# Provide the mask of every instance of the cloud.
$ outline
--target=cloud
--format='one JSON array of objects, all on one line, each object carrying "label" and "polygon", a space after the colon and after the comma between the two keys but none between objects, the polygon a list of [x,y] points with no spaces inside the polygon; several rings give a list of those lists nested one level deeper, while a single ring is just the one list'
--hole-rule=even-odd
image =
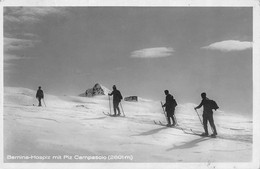
[{"label": "cloud", "polygon": [[15,64],[14,60],[27,59],[32,59],[32,57],[25,56],[19,54],[24,53],[19,51],[35,47],[35,45],[42,41],[40,36],[31,32],[33,27],[31,26],[43,22],[45,18],[49,16],[60,17],[65,17],[69,14],[67,8],[63,7],[4,7],[4,64],[5,72],[7,69],[11,71]]},{"label": "cloud", "polygon": [[219,50],[223,52],[238,51],[246,50],[252,48],[252,42],[244,41],[230,40],[226,40],[228,41],[223,41],[214,43],[207,46],[201,47],[201,49],[214,50]]},{"label": "cloud", "polygon": [[66,8],[60,7],[36,7],[30,8],[31,7],[24,9],[20,10],[20,14],[23,14],[29,16],[44,16],[52,14],[56,14],[63,15],[65,11],[63,10]]},{"label": "cloud", "polygon": [[[10,52],[15,51],[21,50],[34,47],[37,43],[41,42],[40,40],[36,40],[42,38],[39,36],[31,32],[32,29],[31,24],[35,24],[38,23],[43,22],[46,16],[53,16],[57,17],[62,16],[66,16],[68,13],[68,9],[64,7],[4,7],[4,29],[4,50],[5,54],[10,54]],[[15,57],[10,57],[13,58]]]},{"label": "cloud", "polygon": [[20,59],[22,58],[16,55],[11,55],[7,54],[5,55],[4,56],[4,61],[7,61]]},{"label": "cloud", "polygon": [[6,54],[4,56],[4,61],[7,62],[13,60],[28,59],[33,59],[33,57],[20,56],[16,55]]},{"label": "cloud", "polygon": [[32,59],[32,57],[30,57],[22,55],[12,54],[12,52],[13,52],[29,48],[34,47],[36,43],[38,43],[41,41],[35,40],[22,39],[12,38],[4,38],[4,61],[5,63],[13,60],[26,59]]},{"label": "cloud", "polygon": [[3,65],[4,71],[5,73],[9,73],[13,72],[14,67],[15,69],[15,64],[12,62],[9,61],[13,60],[17,60],[21,59],[21,57],[14,55],[4,54],[3,60],[4,59]]},{"label": "cloud", "polygon": [[41,21],[42,19],[42,17],[55,14],[55,15],[64,16],[67,14],[66,8],[62,7],[20,7],[5,7],[4,10],[4,19],[6,23],[36,23]]},{"label": "cloud", "polygon": [[9,62],[4,62],[3,66],[4,70],[2,70],[6,73],[9,73],[13,72],[13,69],[15,65],[13,63]]},{"label": "cloud", "polygon": [[23,39],[11,38],[4,38],[4,52],[7,53],[11,51],[20,50],[27,48],[30,48],[35,46],[35,44],[41,42],[38,40]]},{"label": "cloud", "polygon": [[173,48],[162,47],[158,47],[156,48],[148,48],[135,51],[132,52],[131,57],[136,58],[159,58],[171,56],[174,51]]},{"label": "cloud", "polygon": [[31,33],[23,33],[22,36],[28,38],[34,38],[34,39],[38,38],[38,35]]}]

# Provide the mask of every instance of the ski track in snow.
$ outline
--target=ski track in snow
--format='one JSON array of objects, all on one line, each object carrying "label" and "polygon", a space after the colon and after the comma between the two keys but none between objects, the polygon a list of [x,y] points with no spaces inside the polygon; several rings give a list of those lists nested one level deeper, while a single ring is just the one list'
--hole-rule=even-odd
[{"label": "ski track in snow", "polygon": [[[209,161],[222,162],[233,162],[250,161],[252,157],[252,120],[224,114],[217,112],[213,114],[218,132],[217,138],[201,137],[184,133],[181,129],[167,127],[154,124],[154,120],[165,123],[165,117],[160,106],[160,102],[150,101],[128,102],[122,102],[126,117],[112,117],[104,115],[102,112],[109,112],[109,105],[107,96],[101,97],[90,98],[71,96],[66,96],[58,97],[46,94],[45,99],[47,107],[37,107],[37,100],[34,98],[35,92],[29,89],[5,87],[4,104],[4,154],[46,154],[50,155],[61,154],[102,155],[117,154],[128,155],[130,154],[134,156],[133,162],[205,162]],[[187,104],[185,105],[179,105],[175,114],[179,125],[185,129],[191,128],[198,133],[204,131],[197,115],[194,111],[194,104]],[[62,160],[55,162],[65,162]],[[132,162],[126,160],[122,162]]]}]

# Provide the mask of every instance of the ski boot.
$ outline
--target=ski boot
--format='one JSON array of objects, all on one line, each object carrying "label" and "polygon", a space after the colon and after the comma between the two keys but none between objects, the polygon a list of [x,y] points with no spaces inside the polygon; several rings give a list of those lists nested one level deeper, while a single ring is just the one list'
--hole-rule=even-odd
[{"label": "ski boot", "polygon": [[171,123],[170,125],[169,123],[165,126],[170,127],[171,127]]},{"label": "ski boot", "polygon": [[212,135],[211,133],[211,137],[216,138],[217,133],[213,133]]},{"label": "ski boot", "polygon": [[207,133],[202,133],[200,136],[206,137],[210,135]]}]

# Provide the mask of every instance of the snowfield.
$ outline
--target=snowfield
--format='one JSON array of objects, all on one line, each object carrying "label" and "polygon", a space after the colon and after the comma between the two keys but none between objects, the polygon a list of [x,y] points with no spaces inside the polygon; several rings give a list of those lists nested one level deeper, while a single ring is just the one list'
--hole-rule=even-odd
[{"label": "snowfield", "polygon": [[[226,162],[252,162],[252,119],[242,116],[220,111],[214,112],[214,118],[218,133],[218,138],[202,137],[190,134],[185,134],[181,129],[169,128],[154,124],[154,120],[165,123],[165,118],[159,101],[144,100],[140,99],[139,102],[128,102],[122,101],[122,103],[126,117],[112,117],[104,115],[103,112],[109,112],[109,107],[108,96],[97,96],[92,98],[73,96],[56,96],[45,94],[45,102],[47,107],[37,107],[38,102],[35,97],[36,91],[24,88],[4,87],[4,162],[14,163],[21,162],[53,162],[57,163],[72,162],[86,162],[90,163],[95,162],[101,163],[106,162],[145,162],[149,163],[164,162],[174,162],[178,163],[187,162],[203,163]],[[179,125],[189,132],[190,128],[197,132],[204,132],[194,108],[196,104],[188,103],[177,106],[176,115]]]}]

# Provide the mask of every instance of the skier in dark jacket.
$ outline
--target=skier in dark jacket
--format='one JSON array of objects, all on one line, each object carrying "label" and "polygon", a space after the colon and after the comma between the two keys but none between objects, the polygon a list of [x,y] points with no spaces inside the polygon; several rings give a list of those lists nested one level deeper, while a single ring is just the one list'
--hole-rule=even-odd
[{"label": "skier in dark jacket", "polygon": [[41,91],[41,86],[39,86],[39,87],[36,94],[36,98],[38,99],[39,103],[38,107],[39,106],[43,106],[41,104],[41,99],[44,99],[44,94],[42,89]]},{"label": "skier in dark jacket", "polygon": [[166,96],[166,103],[161,107],[166,107],[165,110],[166,110],[168,122],[167,126],[171,126],[171,119],[170,121],[171,118],[173,123],[172,125],[175,126],[176,124],[176,122],[174,118],[175,107],[177,106],[176,100],[174,98],[171,94],[170,95],[168,90],[165,90],[164,92]]},{"label": "skier in dark jacket", "polygon": [[118,91],[115,85],[113,85],[113,89],[112,93],[108,94],[110,96],[114,95],[113,96],[113,101],[114,115],[115,116],[117,115],[116,110],[118,111],[118,115],[122,114],[120,113],[119,104],[121,102],[122,98],[122,96],[119,90]]},{"label": "skier in dark jacket", "polygon": [[206,96],[206,93],[201,93],[202,100],[199,106],[198,106],[194,108],[195,110],[201,108],[203,105],[203,124],[205,132],[205,133],[202,134],[202,136],[208,136],[208,131],[207,122],[209,121],[211,127],[213,131],[213,134],[210,136],[215,136],[217,135],[217,131],[215,126],[213,116],[213,112],[211,108],[210,98],[209,100]]}]

